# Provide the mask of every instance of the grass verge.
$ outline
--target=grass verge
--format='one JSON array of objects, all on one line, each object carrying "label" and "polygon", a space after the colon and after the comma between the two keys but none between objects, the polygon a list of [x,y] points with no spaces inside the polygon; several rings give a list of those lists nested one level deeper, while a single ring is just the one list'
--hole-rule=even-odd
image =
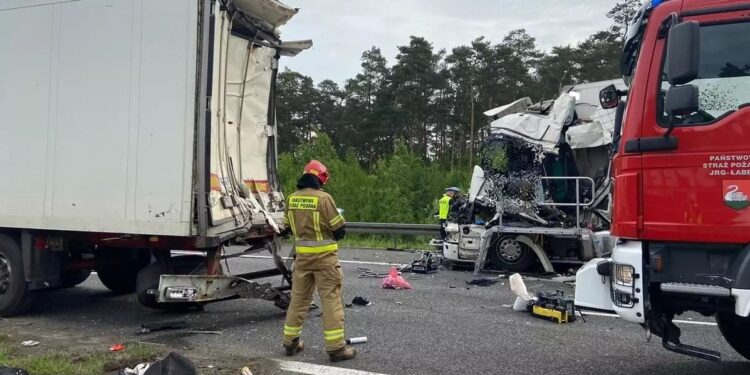
[{"label": "grass verge", "polygon": [[19,343],[11,340],[8,336],[0,336],[0,365],[25,369],[32,375],[100,375],[127,367],[133,367],[139,363],[155,361],[162,353],[160,349],[153,345],[137,343],[125,343],[126,349],[119,352],[110,352],[105,348],[86,351],[62,349],[58,350],[39,346],[29,348],[21,347]]}]

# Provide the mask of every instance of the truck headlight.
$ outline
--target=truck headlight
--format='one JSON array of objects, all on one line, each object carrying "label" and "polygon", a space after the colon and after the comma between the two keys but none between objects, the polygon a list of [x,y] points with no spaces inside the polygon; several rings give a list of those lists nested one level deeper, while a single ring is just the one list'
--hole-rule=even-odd
[{"label": "truck headlight", "polygon": [[632,286],[633,284],[634,275],[635,271],[633,266],[620,264],[615,264],[615,268],[614,277],[616,283],[625,286]]}]

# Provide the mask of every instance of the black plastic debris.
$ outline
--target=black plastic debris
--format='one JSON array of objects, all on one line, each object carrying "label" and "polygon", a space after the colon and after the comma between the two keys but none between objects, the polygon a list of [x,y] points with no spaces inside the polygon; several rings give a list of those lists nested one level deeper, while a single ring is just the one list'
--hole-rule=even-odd
[{"label": "black plastic debris", "polygon": [[169,321],[171,322],[150,323],[142,324],[140,329],[135,333],[142,334],[146,334],[157,331],[179,329],[186,328],[188,324],[184,321]]},{"label": "black plastic debris", "polygon": [[367,306],[371,304],[371,302],[360,296],[356,296],[352,301],[353,306],[354,305],[363,306]]},{"label": "black plastic debris", "polygon": [[495,279],[485,278],[478,278],[472,280],[468,282],[465,282],[469,285],[484,286],[489,286],[494,284],[498,282],[499,281]]},{"label": "black plastic debris", "polygon": [[0,375],[29,375],[29,374],[26,370],[19,368],[13,368],[4,366],[0,366]]},{"label": "black plastic debris", "polygon": [[143,375],[197,375],[196,369],[194,364],[192,361],[178,353],[172,352],[167,355],[164,359],[154,362]]}]

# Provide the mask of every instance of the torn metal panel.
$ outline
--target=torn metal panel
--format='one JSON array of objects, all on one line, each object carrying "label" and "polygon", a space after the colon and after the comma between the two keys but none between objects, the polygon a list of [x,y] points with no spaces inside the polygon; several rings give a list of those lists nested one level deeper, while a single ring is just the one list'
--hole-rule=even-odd
[{"label": "torn metal panel", "polygon": [[262,22],[267,31],[273,31],[286,24],[300,9],[288,6],[277,0],[228,0],[231,3],[244,13]]},{"label": "torn metal panel", "polygon": [[279,49],[281,56],[293,57],[305,50],[312,48],[313,44],[312,40],[302,40],[298,41],[290,41],[282,42]]},{"label": "torn metal panel", "polygon": [[491,123],[491,134],[498,135],[505,135],[522,139],[529,143],[542,146],[545,152],[552,153],[556,153],[558,144],[564,127],[572,122],[575,114],[575,98],[566,94],[562,94],[557,98],[553,104],[549,114],[544,115],[527,112],[517,113],[505,116],[496,120]]},{"label": "torn metal panel", "polygon": [[482,114],[486,115],[494,120],[508,115],[524,111],[528,108],[533,104],[532,100],[528,97],[524,97],[513,102],[487,111]]}]

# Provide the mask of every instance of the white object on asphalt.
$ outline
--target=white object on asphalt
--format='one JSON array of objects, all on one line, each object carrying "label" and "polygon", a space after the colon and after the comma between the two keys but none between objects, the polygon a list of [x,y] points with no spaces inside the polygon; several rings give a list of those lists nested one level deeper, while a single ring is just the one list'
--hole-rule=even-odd
[{"label": "white object on asphalt", "polygon": [[528,311],[527,308],[530,302],[531,301],[524,300],[522,297],[518,296],[515,301],[512,307],[513,311],[521,312]]},{"label": "white object on asphalt", "polygon": [[529,294],[524,282],[520,274],[516,273],[511,275],[509,279],[512,292],[526,301],[530,301],[534,298]]},{"label": "white object on asphalt", "polygon": [[247,367],[243,367],[241,371],[241,375],[252,375],[252,374],[251,370]]},{"label": "white object on asphalt", "polygon": [[32,347],[36,346],[40,344],[38,341],[29,340],[21,342],[21,346],[26,347]]},{"label": "white object on asphalt", "polygon": [[353,337],[355,338],[350,338],[346,340],[347,344],[354,344],[367,343],[367,337]]}]

